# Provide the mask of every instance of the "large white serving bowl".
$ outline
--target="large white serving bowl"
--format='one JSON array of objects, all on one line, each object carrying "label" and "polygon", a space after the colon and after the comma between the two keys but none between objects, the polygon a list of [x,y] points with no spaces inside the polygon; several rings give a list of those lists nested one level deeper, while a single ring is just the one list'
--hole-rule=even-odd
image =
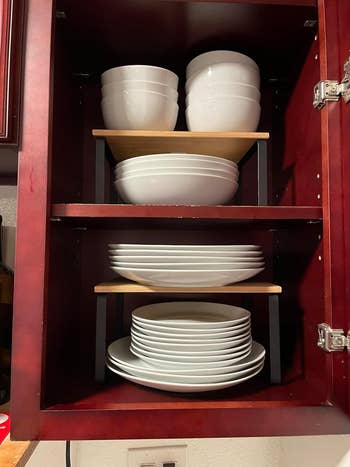
[{"label": "large white serving bowl", "polygon": [[236,163],[230,160],[220,157],[208,155],[185,153],[161,153],[159,154],[153,154],[133,157],[118,163],[116,167],[119,168],[126,167],[130,167],[130,169],[133,165],[146,164],[150,164],[152,160],[156,168],[161,161],[196,161],[201,163],[204,162],[208,163],[209,168],[213,163],[217,163],[221,165],[229,166],[230,168],[234,167],[238,170],[238,167]]},{"label": "large white serving bowl", "polygon": [[217,252],[222,251],[234,254],[238,252],[253,252],[261,254],[261,246],[249,244],[229,244],[225,245],[221,244],[155,244],[126,243],[111,243],[107,246],[113,250],[139,250],[143,251],[152,250],[176,250],[176,254],[178,254],[178,250],[184,250],[192,252],[198,251],[209,252]]},{"label": "large white serving bowl", "polygon": [[132,319],[144,323],[149,323],[168,326],[176,328],[181,327],[193,329],[220,329],[243,323],[250,319],[251,313],[244,308],[220,303],[196,301],[177,301],[175,302],[164,302],[146,305],[134,309],[132,313]]},{"label": "large white serving bowl", "polygon": [[[172,374],[189,375],[195,376],[228,374],[250,368],[264,361],[266,351],[263,346],[253,340],[251,351],[248,356],[232,363],[226,366],[209,366],[204,365],[200,368],[193,368],[182,365],[179,366],[173,363],[170,370]],[[110,361],[122,368],[125,367],[126,371],[134,370],[155,371],[162,373],[169,373],[169,368],[160,367],[156,368],[149,362],[134,355],[130,350],[131,338],[128,336],[119,339],[110,344],[107,350],[107,356]]]},{"label": "large white serving bowl", "polygon": [[159,326],[146,323],[138,323],[133,320],[132,327],[133,331],[150,338],[155,339],[164,340],[175,339],[185,341],[191,340],[192,341],[213,340],[217,340],[221,341],[225,339],[235,337],[244,334],[250,330],[250,320],[247,320],[246,322],[226,328],[217,328],[212,330],[184,328],[177,328],[165,326]]},{"label": "large white serving bowl", "polygon": [[178,383],[205,383],[205,384],[218,382],[222,382],[243,377],[252,373],[262,365],[262,360],[242,370],[215,375],[197,375],[179,374],[168,372],[161,371],[157,368],[152,368],[149,364],[147,369],[141,369],[128,366],[124,364],[118,364],[111,358],[107,358],[107,364],[112,368],[123,371],[134,376],[144,378],[151,378],[156,381],[163,381]]},{"label": "large white serving bowl", "polygon": [[186,268],[194,270],[198,269],[207,270],[234,269],[261,268],[266,264],[262,261],[253,263],[248,262],[240,263],[221,262],[213,263],[207,263],[199,262],[195,263],[191,262],[175,263],[162,263],[158,262],[154,263],[138,263],[118,261],[111,261],[111,265],[118,267],[131,268],[151,268],[163,270],[164,269],[186,269]]},{"label": "large white serving bowl", "polygon": [[111,129],[138,130],[172,130],[175,128],[178,112],[178,106],[174,99],[162,94],[156,92],[132,89],[128,91],[122,91],[102,99],[101,104],[103,117],[106,128]]},{"label": "large white serving bowl", "polygon": [[121,66],[112,68],[105,71],[101,76],[101,82],[103,86],[109,83],[117,81],[127,81],[131,80],[156,82],[165,85],[169,86],[176,90],[178,86],[178,76],[170,70],[164,68],[146,65],[131,65],[127,66]]},{"label": "large white serving bowl", "polygon": [[113,262],[126,262],[132,264],[142,264],[143,267],[152,263],[177,263],[208,263],[210,264],[223,262],[232,264],[239,263],[248,263],[247,266],[250,267],[250,263],[259,263],[264,261],[263,256],[249,257],[235,257],[237,258],[228,257],[212,256],[214,257],[206,256],[186,256],[188,257],[180,256],[130,256],[121,254],[119,255],[111,255],[109,259]]},{"label": "large white serving bowl", "polygon": [[154,269],[124,268],[111,266],[111,269],[123,277],[145,285],[183,287],[199,287],[222,286],[246,280],[255,276],[264,269],[247,269],[209,270],[164,270]]},{"label": "large white serving bowl", "polygon": [[203,100],[186,108],[186,118],[187,126],[190,131],[242,131],[251,132],[256,131],[259,123],[261,110],[260,104],[254,100],[241,97],[220,96],[220,97]]},{"label": "large white serving bowl", "polygon": [[244,83],[255,87],[259,90],[260,86],[260,75],[259,70],[248,65],[237,62],[238,63],[222,63],[216,64],[203,68],[191,76],[186,83],[186,89],[187,95],[196,87],[206,86],[218,82],[231,82]]},{"label": "large white serving bowl", "polygon": [[151,91],[160,93],[165,95],[177,102],[178,96],[178,92],[173,88],[167,85],[155,82],[147,81],[128,80],[126,81],[117,81],[107,84],[101,88],[102,97],[108,97],[112,95],[121,91],[133,89]]},{"label": "large white serving bowl", "polygon": [[247,342],[251,337],[249,332],[244,336],[234,340],[229,338],[226,342],[213,341],[209,343],[202,343],[202,341],[196,343],[190,342],[184,343],[160,342],[149,339],[142,337],[141,338],[136,336],[135,332],[130,333],[132,337],[132,341],[137,343],[141,345],[141,346],[145,344],[146,348],[157,350],[155,349],[164,350],[170,352],[174,351],[175,353],[180,351],[185,352],[196,352],[203,351],[209,352],[212,350],[222,350],[234,348],[240,345]]},{"label": "large white serving bowl", "polygon": [[213,98],[223,96],[230,96],[244,97],[252,99],[260,103],[260,92],[257,88],[253,86],[240,83],[221,83],[212,83],[209,85],[204,85],[200,86],[193,85],[189,93],[186,98],[186,106],[209,98]]},{"label": "large white serving bowl", "polygon": [[236,192],[239,184],[231,178],[214,175],[201,174],[197,173],[179,173],[157,174],[153,174],[129,176],[119,179],[114,183],[120,196],[125,202],[133,204],[146,204],[165,205],[169,204],[176,205],[218,205],[227,203],[232,199]]},{"label": "large white serving bowl", "polygon": [[185,174],[192,173],[190,174],[210,175],[214,175],[230,178],[236,182],[238,181],[238,172],[231,169],[224,168],[220,169],[189,167],[172,166],[164,168],[144,168],[133,170],[124,170],[116,172],[116,180],[123,179],[127,177],[141,175],[154,175],[152,174],[160,175],[173,173],[180,174],[184,173]]},{"label": "large white serving bowl", "polygon": [[186,68],[186,75],[187,79],[189,78],[200,70],[209,66],[222,63],[240,63],[251,66],[259,71],[259,67],[253,59],[246,55],[238,52],[225,50],[217,50],[204,53],[199,55],[190,61]]}]

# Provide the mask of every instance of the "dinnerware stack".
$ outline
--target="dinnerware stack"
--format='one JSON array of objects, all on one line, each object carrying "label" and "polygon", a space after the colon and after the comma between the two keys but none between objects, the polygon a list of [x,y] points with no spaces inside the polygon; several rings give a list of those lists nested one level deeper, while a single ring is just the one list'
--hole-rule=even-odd
[{"label": "dinnerware stack", "polygon": [[178,78],[176,74],[164,68],[142,65],[131,65],[112,68],[104,72],[101,76],[102,90],[102,99],[101,104],[104,121],[107,129],[137,130],[173,130],[176,124],[178,109],[178,94],[177,90],[178,84]]},{"label": "dinnerware stack", "polygon": [[128,159],[118,164],[115,169],[115,186],[122,200],[130,204],[187,205],[216,205],[224,204],[232,200],[237,190],[239,172],[237,166],[234,162],[218,157],[194,154],[174,153],[147,155]]},{"label": "dinnerware stack", "polygon": [[136,244],[109,244],[109,253],[111,269],[123,277],[142,284],[154,286],[183,287],[200,287],[221,286],[246,280],[260,273],[264,268],[264,258],[261,249],[258,245],[178,245],[170,244],[166,245]]},{"label": "dinnerware stack", "polygon": [[131,336],[120,339],[111,344],[108,348],[106,362],[110,370],[131,381],[147,386],[168,391],[185,392],[200,392],[221,389],[242,383],[258,374],[263,369],[265,354],[264,348],[256,342],[252,341],[250,323],[250,313],[245,309],[229,305],[203,302],[168,302],[149,305],[138,308],[132,313]]},{"label": "dinnerware stack", "polygon": [[192,131],[256,131],[260,117],[260,75],[258,66],[249,56],[233,51],[211,51],[198,56],[189,63],[186,70],[186,90],[187,94],[186,103],[186,117],[188,129]]}]

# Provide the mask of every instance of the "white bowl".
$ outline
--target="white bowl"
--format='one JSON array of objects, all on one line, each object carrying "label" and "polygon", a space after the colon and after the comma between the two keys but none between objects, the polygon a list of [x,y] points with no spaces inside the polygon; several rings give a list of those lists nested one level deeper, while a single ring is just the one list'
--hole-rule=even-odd
[{"label": "white bowl", "polygon": [[158,174],[152,174],[130,176],[116,180],[115,184],[119,194],[124,201],[131,204],[186,205],[213,205],[224,204],[230,201],[236,192],[239,184],[231,178],[212,175],[193,173],[178,173]]},{"label": "white bowl", "polygon": [[194,74],[186,81],[186,91],[187,93],[191,92],[193,87],[200,87],[209,85],[218,82],[236,82],[251,85],[259,89],[260,87],[260,74],[258,69],[243,63],[238,62],[236,63],[221,63],[205,67]]},{"label": "white bowl", "polygon": [[204,161],[207,167],[216,166],[216,164],[223,165],[226,167],[238,169],[238,167],[236,163],[232,161],[219,157],[198,154],[176,153],[164,153],[162,154],[154,154],[134,157],[121,162],[117,164],[116,168],[118,169],[137,166],[142,164],[154,164],[149,166],[158,167],[158,164],[165,162],[189,163],[189,162],[201,165]]},{"label": "white bowl", "polygon": [[126,262],[117,260],[119,261],[111,261],[111,265],[114,266],[127,268],[131,267],[138,268],[144,268],[149,269],[149,268],[162,270],[163,269],[185,269],[187,268],[193,270],[199,269],[206,270],[211,271],[209,270],[244,269],[252,269],[264,267],[264,262],[245,262],[241,263],[235,262],[236,263],[228,262],[207,263],[199,262],[195,263],[191,262],[175,263],[164,263],[160,262],[152,263],[142,263]]},{"label": "white bowl", "polygon": [[165,95],[177,102],[178,96],[178,92],[173,88],[167,85],[159,83],[148,81],[137,81],[130,80],[126,81],[118,81],[109,83],[105,85],[101,88],[102,97],[108,97],[112,95],[121,91],[134,89],[139,90],[143,90],[157,92]]},{"label": "white bowl", "polygon": [[109,83],[117,81],[133,80],[142,81],[148,81],[160,83],[171,87],[176,90],[178,85],[178,76],[170,70],[164,68],[145,65],[131,65],[127,66],[123,66],[112,68],[104,72],[101,76],[101,81],[103,86]]},{"label": "white bowl", "polygon": [[211,175],[225,177],[231,179],[236,182],[238,182],[238,172],[232,169],[226,169],[223,165],[221,169],[206,168],[186,166],[185,167],[177,166],[170,166],[164,167],[158,166],[160,167],[143,168],[127,170],[123,169],[115,172],[116,180],[122,179],[127,177],[141,175],[145,175],[145,176],[154,174],[158,175],[174,173],[179,174],[177,175],[192,173],[190,174]]},{"label": "white bowl", "polygon": [[234,131],[256,131],[259,123],[261,110],[260,106],[256,101],[247,98],[231,97],[220,97],[204,100],[194,105],[189,106],[186,110],[186,120],[189,131],[221,131],[225,132]]},{"label": "white bowl", "polygon": [[217,50],[204,53],[199,55],[190,61],[186,69],[186,75],[187,79],[200,70],[208,66],[221,63],[241,63],[254,67],[252,68],[260,69],[256,63],[253,59],[248,56],[238,52],[233,51],[221,50]]},{"label": "white bowl", "polygon": [[169,255],[161,256],[136,256],[126,255],[122,254],[110,255],[110,260],[113,261],[128,262],[133,264],[138,263],[143,263],[143,265],[147,265],[151,263],[198,263],[205,263],[210,264],[222,262],[234,264],[237,263],[248,263],[248,264],[260,262],[264,260],[263,256],[249,257],[239,257],[201,256],[172,256],[175,254],[168,256]]},{"label": "white bowl", "polygon": [[172,130],[175,128],[178,111],[178,105],[174,100],[162,94],[150,91],[132,89],[134,90],[124,91],[117,93],[105,98],[101,102],[102,112],[106,128],[111,129],[138,130]]},{"label": "white bowl", "polygon": [[241,83],[228,83],[226,82],[222,83],[218,82],[216,83],[212,83],[208,85],[193,85],[189,93],[186,98],[186,104],[187,106],[206,99],[209,98],[214,98],[222,96],[239,97],[246,97],[254,100],[260,102],[261,95],[259,90],[253,86]]},{"label": "white bowl", "polygon": [[183,270],[162,270],[156,269],[124,268],[111,266],[111,269],[123,277],[146,285],[182,287],[200,287],[221,286],[243,281],[255,276],[265,268],[253,269],[210,270],[191,270],[187,269]]}]

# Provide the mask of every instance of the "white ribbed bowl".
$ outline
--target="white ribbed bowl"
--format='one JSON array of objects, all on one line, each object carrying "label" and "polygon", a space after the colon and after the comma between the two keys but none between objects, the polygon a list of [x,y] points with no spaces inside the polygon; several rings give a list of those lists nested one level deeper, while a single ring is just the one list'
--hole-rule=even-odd
[{"label": "white ribbed bowl", "polygon": [[170,70],[163,68],[154,66],[142,65],[130,65],[128,66],[122,66],[109,69],[102,73],[101,78],[102,86],[112,82],[129,80],[146,81],[156,82],[162,84],[169,86],[176,90],[178,86],[178,76]]},{"label": "white ribbed bowl", "polygon": [[102,97],[108,97],[114,94],[122,91],[134,89],[139,90],[143,90],[161,93],[173,99],[177,102],[178,96],[178,92],[173,88],[167,85],[155,82],[148,81],[126,80],[124,81],[118,81],[109,83],[105,85],[101,88]]},{"label": "white ribbed bowl", "polygon": [[261,95],[259,90],[255,87],[247,84],[239,83],[216,82],[208,85],[193,85],[189,93],[186,98],[186,104],[187,106],[200,101],[210,98],[214,98],[222,96],[239,97],[245,97],[260,102]]},{"label": "white ribbed bowl", "polygon": [[150,91],[146,91],[133,89],[133,90],[118,92],[101,100],[102,112],[106,128],[111,129],[138,130],[172,130],[175,128],[178,111],[178,105],[174,100],[162,94]]}]

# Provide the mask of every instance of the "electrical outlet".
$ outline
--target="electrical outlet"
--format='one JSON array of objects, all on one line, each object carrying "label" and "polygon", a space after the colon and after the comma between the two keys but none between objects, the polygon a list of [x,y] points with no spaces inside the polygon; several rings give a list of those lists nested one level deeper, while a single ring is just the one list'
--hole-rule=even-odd
[{"label": "electrical outlet", "polygon": [[171,445],[169,446],[155,446],[136,448],[130,448],[128,451],[128,467],[188,467],[187,458],[187,445]]}]

